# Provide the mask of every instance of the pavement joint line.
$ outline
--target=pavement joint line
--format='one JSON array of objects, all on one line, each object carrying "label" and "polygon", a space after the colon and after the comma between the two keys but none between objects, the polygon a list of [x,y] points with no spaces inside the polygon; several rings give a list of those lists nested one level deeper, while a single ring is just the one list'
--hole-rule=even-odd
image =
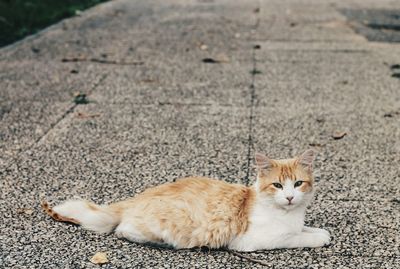
[{"label": "pavement joint line", "polygon": [[[245,180],[245,185],[247,186],[249,185],[250,169],[252,156],[251,155],[252,150],[254,147],[254,143],[252,134],[253,130],[254,105],[255,97],[255,75],[253,71],[251,75],[250,94],[250,114],[249,118],[248,137],[248,142],[247,163],[247,168]],[[252,56],[254,60],[253,63],[253,70],[256,70],[255,51],[254,47],[253,49]]]},{"label": "pavement joint line", "polygon": [[[253,64],[251,72],[251,82],[249,87],[250,91],[250,114],[249,118],[248,137],[248,141],[247,164],[247,169],[244,184],[248,187],[250,180],[250,168],[252,160],[252,152],[254,149],[254,142],[252,133],[253,131],[253,123],[255,103],[256,99],[255,88],[255,81],[257,73],[257,65],[256,48],[252,45],[252,64]],[[260,25],[260,21],[261,5],[261,0],[259,0],[257,8],[259,12],[255,14],[256,21],[253,27],[253,31],[257,31]],[[273,21],[271,25],[273,25],[276,17],[273,17]]]}]

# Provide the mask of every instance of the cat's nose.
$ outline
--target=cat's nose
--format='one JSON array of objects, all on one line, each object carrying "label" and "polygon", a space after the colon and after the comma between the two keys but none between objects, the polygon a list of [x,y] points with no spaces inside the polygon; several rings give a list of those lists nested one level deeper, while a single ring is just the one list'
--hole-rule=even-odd
[{"label": "cat's nose", "polygon": [[294,197],[293,196],[289,196],[285,198],[290,202],[292,201]]}]

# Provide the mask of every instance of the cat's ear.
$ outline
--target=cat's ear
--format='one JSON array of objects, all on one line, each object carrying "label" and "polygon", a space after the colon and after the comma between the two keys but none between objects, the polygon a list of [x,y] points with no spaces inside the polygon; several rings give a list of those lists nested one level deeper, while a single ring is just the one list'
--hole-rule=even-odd
[{"label": "cat's ear", "polygon": [[256,168],[261,169],[267,169],[273,166],[273,161],[265,155],[257,152],[256,154],[255,152],[255,164]]},{"label": "cat's ear", "polygon": [[308,149],[310,150],[306,150],[299,158],[298,156],[298,163],[305,167],[306,168],[310,171],[312,171],[312,166],[317,153],[315,150],[311,149]]}]

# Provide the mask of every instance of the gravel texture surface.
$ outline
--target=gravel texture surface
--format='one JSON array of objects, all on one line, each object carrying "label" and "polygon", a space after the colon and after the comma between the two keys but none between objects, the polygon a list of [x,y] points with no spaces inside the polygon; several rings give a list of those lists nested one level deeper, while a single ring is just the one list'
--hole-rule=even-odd
[{"label": "gravel texture surface", "polygon": [[[107,252],[109,262],[104,268],[400,268],[400,80],[395,74],[400,73],[400,43],[371,42],[354,31],[343,10],[395,9],[396,2],[387,0],[316,1],[312,0],[279,1],[156,0],[146,1],[117,0],[100,5],[55,25],[34,36],[0,50],[0,268],[100,268],[88,261],[97,251]],[[252,184],[255,178],[252,157],[255,151],[267,152],[272,158],[285,158],[311,147],[319,151],[316,163],[317,195],[307,213],[306,224],[328,229],[334,237],[331,245],[323,248],[263,251],[245,254],[241,257],[225,250],[174,250],[130,243],[110,235],[98,235],[75,226],[52,221],[40,210],[39,201],[43,196],[55,203],[74,197],[106,203],[127,198],[149,187],[190,175],[203,175],[237,183]],[[341,139],[333,139],[334,132],[347,134]],[[76,102],[78,92],[87,104]]]}]

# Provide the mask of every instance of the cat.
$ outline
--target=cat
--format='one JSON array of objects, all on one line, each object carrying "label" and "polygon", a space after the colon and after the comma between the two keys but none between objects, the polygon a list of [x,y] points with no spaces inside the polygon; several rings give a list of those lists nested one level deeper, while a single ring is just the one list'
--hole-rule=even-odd
[{"label": "cat", "polygon": [[273,160],[262,154],[256,153],[255,158],[257,173],[257,180],[253,187],[236,184],[232,184],[213,179],[198,177],[185,178],[148,189],[132,198],[107,205],[98,205],[84,200],[72,200],[51,208],[47,202],[42,202],[42,206],[46,213],[56,220],[80,224],[86,229],[101,233],[109,233],[114,230],[117,236],[139,243],[167,244],[177,249],[198,247],[219,248],[225,247],[238,251],[253,251],[265,249],[311,247],[321,247],[330,243],[330,234],[326,230],[304,226],[305,209],[310,202],[314,193],[314,181],[312,173],[312,165],[316,154],[314,150],[307,150],[297,158],[280,160]]}]

